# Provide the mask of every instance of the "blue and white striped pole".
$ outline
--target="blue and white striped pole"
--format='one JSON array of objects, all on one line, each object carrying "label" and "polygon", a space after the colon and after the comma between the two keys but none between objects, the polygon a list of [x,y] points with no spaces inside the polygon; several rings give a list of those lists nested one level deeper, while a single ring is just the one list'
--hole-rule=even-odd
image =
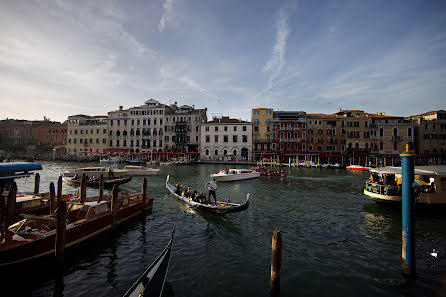
[{"label": "blue and white striped pole", "polygon": [[402,159],[402,273],[408,276],[414,276],[416,271],[415,266],[415,220],[414,216],[415,206],[415,200],[413,188],[414,176],[414,160],[415,154],[409,150],[409,145],[406,143],[406,150],[399,155]]}]

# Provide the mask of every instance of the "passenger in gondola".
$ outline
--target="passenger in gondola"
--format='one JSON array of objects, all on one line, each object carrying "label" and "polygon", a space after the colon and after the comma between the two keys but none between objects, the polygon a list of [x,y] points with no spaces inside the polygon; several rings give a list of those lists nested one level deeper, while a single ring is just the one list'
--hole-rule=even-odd
[{"label": "passenger in gondola", "polygon": [[193,201],[197,202],[197,198],[198,194],[196,190],[194,190],[192,194],[192,197],[191,197]]},{"label": "passenger in gondola", "polygon": [[176,186],[175,194],[180,195],[181,195],[182,191],[182,189],[181,185],[177,183]]},{"label": "passenger in gondola", "polygon": [[206,203],[206,197],[203,193],[203,192],[200,191],[196,199],[197,201],[198,202],[203,204]]}]

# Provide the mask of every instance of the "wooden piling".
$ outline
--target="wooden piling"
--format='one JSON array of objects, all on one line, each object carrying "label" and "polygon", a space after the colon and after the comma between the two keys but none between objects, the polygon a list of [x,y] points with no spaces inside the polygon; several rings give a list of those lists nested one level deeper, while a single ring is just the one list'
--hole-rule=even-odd
[{"label": "wooden piling", "polygon": [[273,235],[272,241],[271,264],[270,288],[270,293],[274,296],[279,294],[280,288],[280,274],[281,270],[282,248],[282,239],[280,230],[276,228]]},{"label": "wooden piling", "polygon": [[55,197],[55,187],[53,182],[51,182],[49,186],[49,190],[50,198],[49,202],[50,210],[50,214],[52,214],[54,213],[56,208]]},{"label": "wooden piling", "polygon": [[118,199],[118,186],[116,185],[113,186],[112,195],[111,207],[112,215],[112,222],[111,227],[113,231],[116,230],[117,222],[117,217]]},{"label": "wooden piling", "polygon": [[11,186],[9,190],[7,203],[6,210],[5,225],[5,229],[7,229],[13,222],[14,218],[16,214],[16,202],[17,186],[15,182],[11,185]]},{"label": "wooden piling", "polygon": [[59,203],[62,199],[62,176],[60,175],[58,179],[57,190],[57,206]]},{"label": "wooden piling", "polygon": [[146,198],[147,192],[146,194],[147,184],[147,179],[145,178],[143,179],[142,190],[142,212],[144,212],[146,205]]},{"label": "wooden piling", "polygon": [[35,175],[35,181],[34,194],[39,194],[40,180],[40,175],[41,174],[37,173]]},{"label": "wooden piling", "polygon": [[65,240],[66,236],[66,226],[67,208],[66,201],[60,200],[56,211],[57,225],[56,233],[55,254],[58,267],[63,267],[64,263]]},{"label": "wooden piling", "polygon": [[80,203],[84,203],[86,199],[86,177],[84,173],[81,180],[80,188],[81,186],[80,193]]},{"label": "wooden piling", "polygon": [[104,177],[102,173],[100,176],[99,191],[99,200],[97,201],[101,201],[103,199],[104,185]]}]

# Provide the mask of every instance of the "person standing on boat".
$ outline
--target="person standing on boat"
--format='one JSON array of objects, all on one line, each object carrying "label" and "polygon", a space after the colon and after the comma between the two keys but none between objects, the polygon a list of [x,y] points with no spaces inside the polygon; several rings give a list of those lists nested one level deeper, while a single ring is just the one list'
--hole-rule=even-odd
[{"label": "person standing on boat", "polygon": [[108,169],[109,177],[110,181],[111,179],[115,179],[115,177],[113,173],[114,169],[114,166],[109,166]]},{"label": "person standing on boat", "polygon": [[209,205],[211,202],[210,197],[211,199],[211,194],[214,198],[215,205],[216,203],[216,195],[217,185],[214,178],[213,180],[212,180],[207,182],[206,183],[205,188],[207,188],[209,192],[208,193],[208,201]]}]

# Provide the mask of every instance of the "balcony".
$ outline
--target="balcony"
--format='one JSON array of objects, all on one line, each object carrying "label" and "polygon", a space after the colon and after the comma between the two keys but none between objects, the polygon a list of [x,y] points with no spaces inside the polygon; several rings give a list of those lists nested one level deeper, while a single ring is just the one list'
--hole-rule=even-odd
[{"label": "balcony", "polygon": [[407,139],[407,137],[399,136],[391,136],[391,140],[394,141],[402,141],[406,139]]}]

